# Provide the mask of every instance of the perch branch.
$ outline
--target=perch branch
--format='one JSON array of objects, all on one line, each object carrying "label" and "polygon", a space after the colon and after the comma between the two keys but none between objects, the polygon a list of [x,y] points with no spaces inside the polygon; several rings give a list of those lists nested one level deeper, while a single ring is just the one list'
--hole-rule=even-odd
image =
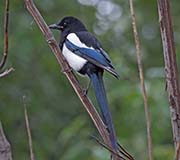
[{"label": "perch branch", "polygon": [[9,143],[6,138],[3,130],[1,122],[0,123],[0,160],[12,160],[11,152],[11,148]]},{"label": "perch branch", "polygon": [[176,157],[179,157],[180,160],[180,156],[179,154],[180,138],[180,93],[179,89],[178,72],[177,64],[176,59],[175,47],[174,40],[172,23],[171,19],[170,8],[170,4],[169,0],[158,0],[158,4],[159,20],[161,33],[163,48],[164,59],[165,67],[165,71],[166,79],[167,89],[169,100],[171,117],[171,121],[172,125],[174,142],[176,153]]},{"label": "perch branch", "polygon": [[[84,96],[84,91],[83,91],[74,75],[69,66],[67,62],[63,56],[52,33],[45,22],[43,18],[36,7],[33,1],[34,0],[25,0],[25,2],[27,9],[30,13],[34,19],[41,31],[45,37],[47,41],[49,46],[52,50],[57,60],[69,81],[74,89],[86,110],[90,116],[100,134],[104,142],[108,147],[112,149],[108,131],[107,131],[106,127],[95,108],[89,99],[85,94]],[[121,160],[119,157],[112,153],[111,153],[114,160]],[[117,151],[113,151],[116,153],[117,153]]]},{"label": "perch branch", "polygon": [[144,102],[144,106],[146,118],[147,134],[148,144],[148,148],[149,160],[153,160],[153,153],[152,140],[151,125],[150,114],[148,105],[147,100],[147,96],[145,84],[144,80],[143,71],[142,58],[142,54],[140,46],[139,37],[137,29],[135,15],[134,11],[133,0],[129,0],[130,5],[130,9],[132,21],[132,25],[134,34],[135,43],[136,47],[137,59],[139,74],[141,85],[142,91]]}]

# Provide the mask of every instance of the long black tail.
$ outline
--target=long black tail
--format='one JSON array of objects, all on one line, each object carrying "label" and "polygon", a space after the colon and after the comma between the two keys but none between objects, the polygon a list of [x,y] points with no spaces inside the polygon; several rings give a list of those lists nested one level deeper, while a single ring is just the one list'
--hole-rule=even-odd
[{"label": "long black tail", "polygon": [[106,95],[106,92],[104,86],[102,74],[104,73],[100,72],[95,72],[97,73],[93,73],[89,75],[94,88],[95,93],[98,104],[99,104],[103,119],[103,120],[105,124],[106,125],[107,125],[110,136],[110,138],[112,145],[113,149],[117,150],[118,149],[118,145],[115,132],[114,126],[113,124],[111,115],[109,110],[108,103]]}]

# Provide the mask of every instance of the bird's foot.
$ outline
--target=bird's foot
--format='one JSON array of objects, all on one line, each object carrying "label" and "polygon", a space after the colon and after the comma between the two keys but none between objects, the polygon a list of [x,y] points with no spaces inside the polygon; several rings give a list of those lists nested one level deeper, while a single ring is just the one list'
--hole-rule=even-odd
[{"label": "bird's foot", "polygon": [[90,80],[86,88],[85,90],[84,88],[84,92],[83,96],[87,96],[91,83],[91,80]]},{"label": "bird's foot", "polygon": [[53,38],[51,38],[46,41],[50,44],[56,43],[55,39]]},{"label": "bird's foot", "polygon": [[88,91],[87,87],[84,91],[83,89],[83,96],[87,96],[88,92]]}]

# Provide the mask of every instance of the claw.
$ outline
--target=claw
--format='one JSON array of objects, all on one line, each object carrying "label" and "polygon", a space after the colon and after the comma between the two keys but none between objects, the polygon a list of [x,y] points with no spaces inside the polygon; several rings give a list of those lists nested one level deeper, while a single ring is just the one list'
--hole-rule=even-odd
[{"label": "claw", "polygon": [[83,92],[83,96],[87,96],[88,92],[88,90],[86,88]]}]

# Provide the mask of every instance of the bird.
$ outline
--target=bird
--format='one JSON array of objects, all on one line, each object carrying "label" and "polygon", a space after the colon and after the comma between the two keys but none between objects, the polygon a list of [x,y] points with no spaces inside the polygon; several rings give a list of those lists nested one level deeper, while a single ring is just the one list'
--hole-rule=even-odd
[{"label": "bird", "polygon": [[115,130],[113,123],[111,114],[109,108],[105,89],[103,79],[103,74],[105,70],[114,76],[114,77],[119,78],[119,76],[114,67],[108,55],[102,47],[102,46],[95,36],[87,30],[86,26],[77,18],[72,16],[66,16],[61,20],[56,23],[49,25],[49,28],[58,30],[61,32],[60,37],[60,41],[59,46],[64,56],[72,69],[77,72],[81,74],[89,77],[90,81],[86,90],[86,94],[91,84],[91,82],[94,89],[96,98],[101,112],[102,119],[108,130],[112,148],[115,150],[118,150],[118,143]]}]

